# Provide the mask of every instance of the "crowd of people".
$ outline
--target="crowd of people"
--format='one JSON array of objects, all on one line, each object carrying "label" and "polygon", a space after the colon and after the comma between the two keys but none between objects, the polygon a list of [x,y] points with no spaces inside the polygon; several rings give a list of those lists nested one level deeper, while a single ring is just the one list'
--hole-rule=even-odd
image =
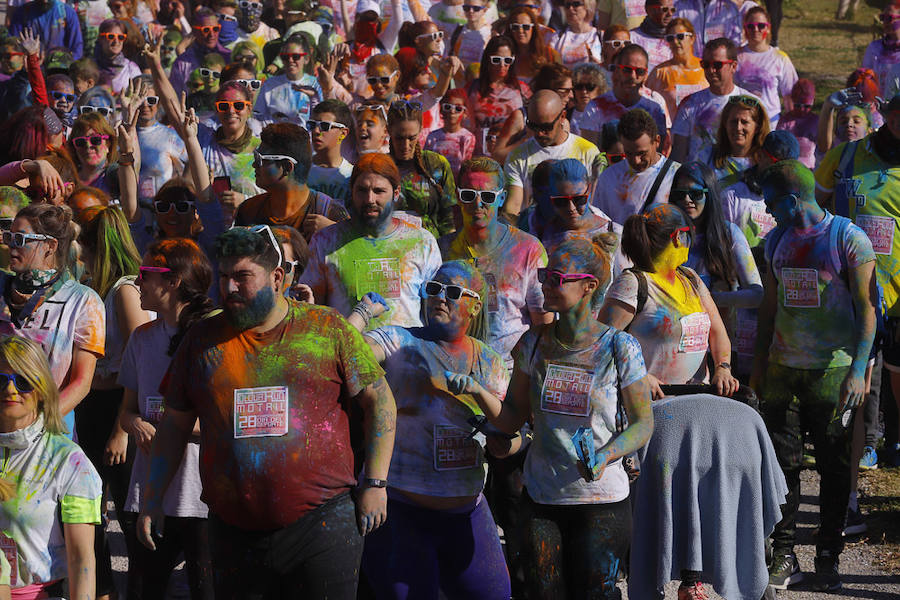
[{"label": "crowd of people", "polygon": [[[725,597],[758,598],[808,579],[816,590],[841,590],[840,557],[846,537],[866,530],[856,493],[858,471],[900,464],[900,69],[900,0],[889,0],[877,16],[884,27],[842,89],[823,94],[777,46],[782,0],[327,0],[11,0],[0,40],[0,435],[0,598],[164,599],[182,560],[191,599],[523,599],[606,598],[662,598],[665,584],[677,580],[679,600],[705,600],[710,587]],[[801,469],[813,462],[821,480],[815,563],[800,565],[795,552]],[[125,536],[128,588],[116,590],[107,528],[113,508]],[[856,10],[844,1],[837,19]]]}]

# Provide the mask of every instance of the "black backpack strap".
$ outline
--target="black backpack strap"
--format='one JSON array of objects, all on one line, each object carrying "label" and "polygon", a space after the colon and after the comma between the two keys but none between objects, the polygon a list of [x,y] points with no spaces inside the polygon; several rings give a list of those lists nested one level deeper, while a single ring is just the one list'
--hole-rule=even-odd
[{"label": "black backpack strap", "polygon": [[648,286],[646,278],[643,272],[636,268],[632,267],[625,270],[625,272],[630,272],[636,278],[638,286],[637,303],[635,310],[635,316],[642,311],[648,298]]},{"label": "black backpack strap", "polygon": [[654,202],[657,194],[662,184],[662,183],[671,167],[673,161],[671,161],[668,157],[664,157],[664,162],[647,195],[647,197],[640,211],[642,213]]},{"label": "black backpack strap", "polygon": [[846,143],[842,151],[837,170],[834,173],[836,182],[834,190],[834,201],[835,215],[848,217],[851,215],[850,200],[850,191],[848,181],[853,175],[854,160],[859,140]]}]

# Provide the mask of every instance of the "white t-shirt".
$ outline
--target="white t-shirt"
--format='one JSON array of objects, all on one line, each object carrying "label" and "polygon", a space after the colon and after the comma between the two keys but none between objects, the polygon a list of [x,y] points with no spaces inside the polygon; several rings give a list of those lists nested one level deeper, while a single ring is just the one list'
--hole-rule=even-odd
[{"label": "white t-shirt", "polygon": [[[104,301],[106,331],[104,355],[98,359],[95,372],[102,377],[108,377],[119,372],[125,345],[126,336],[122,330],[118,317],[116,306],[116,299],[121,288],[125,286],[132,287],[140,296],[140,291],[135,282],[137,276],[123,276],[108,291]],[[155,313],[148,311],[140,311],[146,313],[151,320],[156,317]]]},{"label": "white t-shirt", "polygon": [[467,26],[463,25],[452,48],[449,44],[456,30],[455,28],[448,34],[444,34],[447,41],[447,47],[446,52],[448,56],[457,56],[462,62],[466,66],[480,62],[484,47],[491,36],[491,28],[490,24],[486,24],[477,30],[469,29]]},{"label": "white t-shirt", "polygon": [[571,69],[578,64],[590,60],[585,44],[589,46],[594,57],[600,59],[602,51],[602,43],[596,28],[592,27],[585,33],[575,33],[567,29],[560,33],[554,34],[551,40],[551,47],[559,52],[563,64]]},{"label": "white t-shirt", "polygon": [[[648,372],[654,375],[661,384],[685,384],[691,382],[705,382],[707,375],[706,360],[711,322],[709,316],[699,304],[699,298],[709,297],[709,292],[698,275],[694,274],[699,292],[695,291],[694,284],[679,272],[678,277],[693,302],[683,305],[658,286],[648,274],[644,274],[647,284],[648,296],[642,311],[636,314],[627,330],[639,341]],[[636,309],[638,297],[638,280],[631,271],[621,273],[607,292],[607,298],[618,300]]]},{"label": "white t-shirt", "polygon": [[437,243],[432,234],[425,229],[401,218],[393,217],[394,230],[381,238],[367,238],[356,233],[352,221],[343,221],[315,233],[310,242],[310,262],[297,283],[305,283],[313,289],[317,302],[336,309],[346,317],[367,292],[378,292],[386,301],[391,310],[370,321],[368,330],[387,325],[414,327],[422,325],[420,313],[421,303],[420,289],[424,283],[432,278],[442,263]]},{"label": "white t-shirt", "polygon": [[140,149],[141,165],[138,189],[139,200],[151,201],[163,184],[174,177],[183,175],[188,158],[184,143],[173,128],[155,122],[147,127],[137,127],[137,133]]},{"label": "white t-shirt", "polygon": [[264,125],[277,122],[290,122],[304,127],[313,107],[323,100],[323,93],[316,77],[304,73],[299,80],[293,81],[288,80],[286,75],[279,75],[268,78],[263,82],[253,108],[255,117]]},{"label": "white t-shirt", "polygon": [[[506,159],[505,170],[508,187],[517,186],[523,188],[526,200],[531,199],[532,181],[532,174],[535,168],[542,162],[549,159],[559,160],[573,158],[582,161],[593,178],[599,167],[600,152],[596,145],[574,134],[570,133],[562,143],[556,146],[543,147],[532,137],[515,148]],[[529,204],[525,201],[523,207]]]},{"label": "white t-shirt", "polygon": [[639,28],[630,30],[630,39],[631,43],[641,46],[648,54],[648,72],[653,70],[656,66],[671,59],[673,53],[664,38],[653,38],[642,33]]},{"label": "white t-shirt", "polygon": [[[639,173],[634,172],[627,161],[623,160],[607,168],[598,177],[590,203],[599,209],[615,222],[623,226],[628,217],[638,213],[647,200],[647,196],[667,158],[660,154],[656,163]],[[660,185],[654,200],[648,204],[666,203],[679,163],[670,160],[671,164]]]},{"label": "white t-shirt", "polygon": [[729,94],[720,96],[713,93],[710,88],[692,94],[683,100],[680,105],[672,127],[673,136],[682,136],[688,138],[689,142],[688,152],[684,162],[699,160],[703,152],[709,154],[715,144],[720,118],[726,103],[730,97],[740,95],[757,96],[736,85]]},{"label": "white t-shirt", "polygon": [[476,496],[483,490],[485,471],[484,466],[483,433],[470,438],[473,428],[466,420],[482,412],[470,394],[455,395],[448,392],[445,372],[470,375],[489,392],[502,400],[508,384],[507,370],[500,356],[485,344],[472,338],[472,352],[464,358],[452,357],[437,343],[423,338],[423,330],[419,328],[384,327],[368,332],[366,338],[381,347],[387,357],[383,363],[385,378],[393,391],[398,410],[397,427],[390,469],[390,486],[404,491],[438,497]]},{"label": "white t-shirt", "polygon": [[338,168],[331,168],[312,164],[307,179],[307,184],[310,188],[325,194],[332,198],[341,202],[346,206],[351,201],[350,177],[354,166],[344,158]]},{"label": "white t-shirt", "polygon": [[[491,253],[474,259],[475,265],[485,278],[488,288],[487,298],[483,298],[488,315],[489,332],[486,342],[499,353],[511,368],[511,351],[522,335],[531,326],[529,311],[543,312],[544,299],[541,285],[537,279],[537,269],[546,266],[548,258],[543,246],[535,237],[513,227],[506,227],[501,240]],[[442,237],[438,242],[444,260],[473,260],[471,252],[465,240],[465,233],[460,231]]]},{"label": "white t-shirt", "polygon": [[[634,109],[642,109],[648,112],[656,124],[661,140],[664,140],[670,124],[668,120],[665,102],[661,95],[657,92],[645,88],[649,94],[645,94],[643,88],[639,100],[634,104],[627,107],[610,91],[589,102],[573,130],[577,127],[580,135],[581,128],[585,126],[590,135],[596,135],[599,140],[599,133],[606,122],[619,119],[627,112]],[[654,94],[658,99],[649,95]]]},{"label": "white t-shirt", "polygon": [[451,134],[442,128],[430,132],[424,145],[424,149],[434,152],[443,156],[447,159],[454,174],[458,173],[462,163],[466,160],[472,158],[476,143],[475,135],[465,127]]},{"label": "white t-shirt", "polygon": [[[136,392],[141,418],[157,428],[164,411],[163,396],[159,391],[162,380],[168,370],[171,360],[167,353],[170,339],[177,332],[177,327],[168,327],[163,319],[156,319],[137,328],[128,339],[117,381],[123,387]],[[199,442],[189,442],[177,471],[163,497],[163,511],[167,516],[206,518],[208,511],[207,506],[200,499],[202,488],[199,471]],[[149,455],[138,447],[134,460],[125,510],[133,512],[140,512],[144,489],[149,475]]]},{"label": "white t-shirt", "polygon": [[198,129],[198,138],[203,154],[204,160],[209,167],[212,177],[229,176],[231,183],[231,188],[249,198],[264,193],[263,189],[255,185],[255,171],[252,166],[253,160],[253,150],[258,147],[260,141],[258,136],[254,136],[252,143],[243,153],[235,154],[217,142],[214,128],[208,127],[201,123]]},{"label": "white t-shirt", "polygon": [[[3,477],[16,483],[16,496],[0,505],[0,546],[11,566],[10,583],[13,588],[50,582],[67,577],[67,554],[62,524],[99,524],[102,485],[99,475],[80,447],[64,436],[45,432],[43,416],[39,416],[36,422],[24,429],[10,434],[0,434],[0,443],[4,454]],[[18,443],[25,440],[29,443],[24,447]]]},{"label": "white t-shirt", "polygon": [[581,476],[572,437],[581,426],[592,429],[595,449],[602,447],[616,434],[617,387],[625,388],[646,376],[641,347],[632,335],[609,328],[590,347],[574,352],[564,347],[556,340],[553,324],[530,329],[523,337],[513,352],[515,368],[529,377],[529,395],[534,421],[534,437],[524,464],[524,482],[529,495],[538,504],[565,505],[615,503],[624,499],[629,495],[628,477],[619,459],[608,465],[599,481],[586,482]]},{"label": "white t-shirt", "polygon": [[781,97],[789,96],[798,79],[798,75],[788,55],[776,47],[770,47],[766,52],[754,52],[744,45],[738,55],[738,66],[735,75],[735,82],[744,88],[761,98],[770,120],[772,129],[777,125],[781,111]]}]

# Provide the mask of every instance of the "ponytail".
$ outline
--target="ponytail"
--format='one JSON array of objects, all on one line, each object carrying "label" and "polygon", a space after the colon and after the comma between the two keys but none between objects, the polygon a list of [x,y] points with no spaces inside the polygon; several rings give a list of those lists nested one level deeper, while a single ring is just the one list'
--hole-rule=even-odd
[{"label": "ponytail", "polygon": [[689,217],[677,206],[668,203],[657,205],[643,213],[630,216],[626,221],[623,229],[622,242],[622,249],[625,254],[639,270],[646,272],[654,272],[653,260],[660,255],[671,242],[673,233],[678,229],[686,226],[690,227],[693,236],[693,225]]},{"label": "ponytail", "polygon": [[197,322],[201,320],[209,314],[215,307],[211,299],[205,293],[193,296],[179,314],[176,333],[171,337],[167,352],[167,356],[173,356],[183,338],[189,329]]}]

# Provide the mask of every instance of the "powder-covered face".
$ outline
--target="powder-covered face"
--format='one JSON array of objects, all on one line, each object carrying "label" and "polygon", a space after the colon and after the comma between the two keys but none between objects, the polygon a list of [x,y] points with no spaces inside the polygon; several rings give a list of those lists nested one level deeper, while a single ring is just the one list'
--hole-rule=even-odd
[{"label": "powder-covered face", "polygon": [[[468,295],[463,295],[457,300],[452,300],[446,297],[446,291],[438,296],[425,296],[425,313],[429,327],[436,327],[442,331],[446,339],[453,339],[464,333],[468,328],[470,322],[478,314],[480,307],[480,301]],[[473,282],[465,270],[453,264],[441,267],[432,279],[446,285],[457,285],[470,289],[478,293]]]},{"label": "powder-covered face", "polygon": [[858,107],[850,107],[840,112],[836,118],[835,129],[837,136],[840,141],[855,141],[863,138],[869,131],[869,121],[863,109]]},{"label": "powder-covered face", "polygon": [[353,219],[368,228],[378,228],[386,222],[392,216],[395,193],[388,179],[375,173],[369,172],[359,176],[354,183],[352,191],[352,200],[348,209]]},{"label": "powder-covered face", "polygon": [[[557,286],[551,284],[549,277],[542,285],[542,290],[544,297],[544,310],[550,312],[568,312],[586,299],[590,297],[597,285],[596,280],[588,278],[567,282]],[[549,255],[547,269],[565,274],[586,273],[594,257],[588,255],[589,246],[585,244],[576,244],[563,242]]]},{"label": "powder-covered face", "polygon": [[581,195],[587,195],[588,185],[586,181],[561,181],[552,185],[550,191],[550,201],[555,215],[566,230],[576,229],[583,218],[590,213],[587,202],[581,203],[577,197]]},{"label": "powder-covered face", "polygon": [[[487,204],[480,198],[474,202],[468,203],[459,202],[462,213],[464,225],[467,228],[484,229],[489,227],[496,221],[502,198],[491,204]],[[470,189],[482,191],[503,191],[503,186],[497,182],[497,177],[490,173],[478,172],[469,172],[460,177],[459,189]]]},{"label": "powder-covered face", "polygon": [[220,262],[220,290],[223,301],[223,311],[230,324],[238,330],[245,330],[260,325],[274,308],[276,303],[276,271],[270,273],[247,257],[223,258]]}]

